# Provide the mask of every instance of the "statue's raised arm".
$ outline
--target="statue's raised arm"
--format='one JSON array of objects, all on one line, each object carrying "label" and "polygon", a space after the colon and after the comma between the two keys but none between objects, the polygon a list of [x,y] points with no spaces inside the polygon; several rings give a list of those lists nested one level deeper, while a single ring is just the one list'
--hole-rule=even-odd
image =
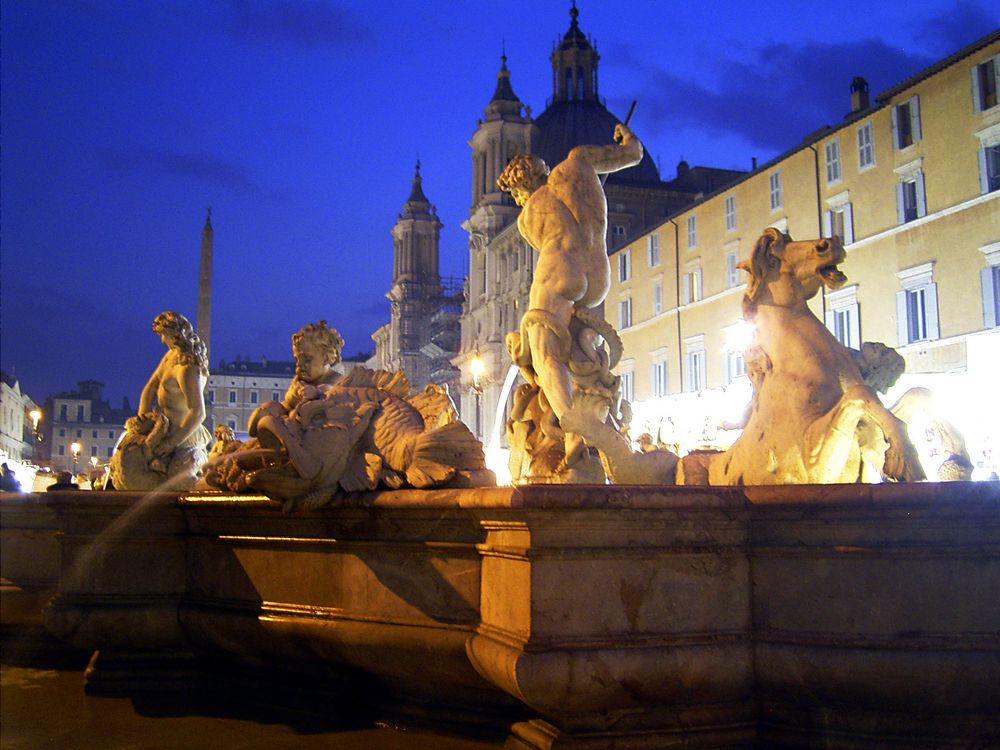
[{"label": "statue's raised arm", "polygon": [[585,161],[599,174],[605,174],[622,170],[636,165],[641,162],[644,153],[642,144],[630,129],[625,124],[619,123],[615,126],[613,139],[615,143],[607,145],[583,145],[573,148],[569,153],[567,159],[580,159]]}]

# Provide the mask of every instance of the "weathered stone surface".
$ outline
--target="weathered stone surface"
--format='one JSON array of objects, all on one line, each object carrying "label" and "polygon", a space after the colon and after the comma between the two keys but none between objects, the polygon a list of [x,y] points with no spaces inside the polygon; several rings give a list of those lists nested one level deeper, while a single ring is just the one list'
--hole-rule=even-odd
[{"label": "weathered stone surface", "polygon": [[111,653],[115,679],[128,683],[122,665],[156,663],[142,652],[223,654],[291,670],[324,671],[348,683],[366,674],[386,693],[476,716],[507,717],[511,748],[820,747],[874,748],[972,746],[1000,731],[1000,484],[959,482],[946,484],[700,488],[547,486],[469,490],[403,491],[356,495],[354,506],[287,516],[265,498],[209,496],[159,497],[121,523],[122,534],[101,535],[138,497],[92,493],[54,493],[44,501],[58,515],[64,535],[63,581],[46,621],[73,643]]}]

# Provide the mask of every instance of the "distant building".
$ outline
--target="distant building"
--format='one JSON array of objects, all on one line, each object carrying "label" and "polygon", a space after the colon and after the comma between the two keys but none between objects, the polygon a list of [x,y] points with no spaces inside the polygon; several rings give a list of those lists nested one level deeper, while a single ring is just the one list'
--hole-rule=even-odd
[{"label": "distant building", "polygon": [[[226,425],[238,433],[246,433],[251,414],[265,401],[282,401],[295,373],[295,361],[275,361],[262,358],[258,361],[238,357],[232,361],[221,360],[217,366],[211,369],[205,394],[206,410],[205,426],[212,432],[217,425]],[[334,368],[343,375],[356,367],[365,364],[366,355],[357,355],[337,363]]]},{"label": "distant building", "polygon": [[211,369],[205,394],[206,408],[206,425],[211,432],[218,425],[226,425],[237,432],[245,432],[252,412],[262,403],[270,400],[281,401],[294,376],[295,370],[295,361],[274,361],[263,358],[258,362],[238,357],[232,362],[220,361],[217,367]]},{"label": "distant building", "polygon": [[[44,459],[54,470],[72,470],[75,461],[78,471],[85,471],[94,463],[102,467],[112,455],[114,448],[124,429],[124,421],[135,413],[125,398],[120,409],[113,408],[102,396],[104,384],[93,380],[78,382],[76,391],[63,392],[47,397],[43,411]],[[74,458],[74,443],[79,449]]]},{"label": "distant building", "polygon": [[21,391],[19,381],[14,377],[4,372],[0,372],[0,456],[21,460],[33,458],[30,421],[26,414],[36,406],[29,396]]},{"label": "distant building", "polygon": [[394,246],[394,262],[391,286],[387,294],[391,307],[391,320],[371,335],[376,348],[371,363],[376,369],[404,370],[414,391],[430,383],[445,385],[453,390],[458,384],[458,371],[450,362],[458,350],[460,335],[459,319],[462,307],[463,292],[461,279],[444,278],[439,275],[439,240],[441,224],[434,207],[423,192],[419,162],[412,183],[411,192],[392,230]]},{"label": "distant building", "polygon": [[[554,46],[551,56],[553,94],[537,120],[513,92],[506,57],[502,57],[496,88],[469,142],[472,150],[472,181],[470,218],[462,225],[469,233],[469,273],[466,305],[461,320],[461,352],[451,361],[461,369],[461,410],[464,420],[483,437],[489,436],[504,376],[511,364],[504,344],[506,333],[516,329],[526,308],[536,254],[521,237],[515,225],[520,209],[495,183],[511,157],[521,152],[539,155],[551,168],[563,160],[573,147],[584,144],[611,144],[615,125],[623,120],[608,110],[598,92],[598,53],[595,45],[580,31],[575,4],[570,11],[570,28]],[[639,165],[608,175],[605,187],[608,205],[608,249],[619,248],[682,206],[743,176],[744,172],[703,167],[690,167],[682,161],[675,180],[664,182],[648,149]],[[478,395],[472,388],[471,364],[478,355],[485,367]]]},{"label": "distant building", "polygon": [[738,181],[676,212],[612,252],[612,286],[606,302],[606,317],[619,329],[626,352],[618,368],[626,397],[634,401],[636,417],[683,422],[686,402],[696,414],[745,372],[739,326],[746,274],[735,265],[746,258],[764,227],[774,226],[798,239],[838,236],[846,247],[847,286],[814,297],[810,306],[842,343],[856,348],[864,341],[881,341],[900,350],[908,369],[900,384],[931,386],[969,441],[974,463],[983,460],[982,450],[1000,450],[995,378],[1000,368],[1000,111],[996,86],[1000,75],[1000,32],[995,32],[869,100],[868,83],[857,77],[851,84],[851,110],[840,123],[823,128]]}]

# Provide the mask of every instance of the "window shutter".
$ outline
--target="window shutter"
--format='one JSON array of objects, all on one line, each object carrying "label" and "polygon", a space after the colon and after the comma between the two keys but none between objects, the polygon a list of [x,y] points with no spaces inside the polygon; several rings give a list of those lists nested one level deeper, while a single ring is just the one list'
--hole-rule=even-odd
[{"label": "window shutter", "polygon": [[824,211],[822,219],[822,235],[824,238],[828,238],[832,236],[832,211]]},{"label": "window shutter", "polygon": [[941,326],[938,320],[938,311],[937,284],[931,282],[927,287],[927,292],[924,296],[924,303],[927,307],[927,338],[932,341],[941,338]]},{"label": "window shutter", "polygon": [[891,115],[890,119],[891,123],[891,131],[893,150],[899,150],[898,127],[897,123],[899,115],[898,105],[891,108]]},{"label": "window shutter", "polygon": [[918,217],[922,217],[926,215],[927,211],[924,176],[921,172],[917,178],[915,186],[916,187],[917,213]]},{"label": "window shutter", "polygon": [[980,85],[978,70],[979,70],[979,65],[974,65],[971,70],[971,78],[973,105],[973,111],[976,112],[982,111]]},{"label": "window shutter", "polygon": [[911,125],[914,143],[922,139],[921,129],[921,125],[919,105],[919,95],[914,95],[910,100],[910,109]]},{"label": "window shutter", "polygon": [[989,190],[989,181],[987,161],[986,147],[982,146],[978,151],[978,155],[979,177],[981,194],[986,194]]},{"label": "window shutter", "polygon": [[684,304],[691,302],[691,275],[688,273],[684,273],[682,281],[682,299]]},{"label": "window shutter", "polygon": [[997,319],[996,300],[997,291],[994,280],[993,267],[987,267],[981,270],[982,290],[982,298],[984,322],[984,327],[989,328],[996,327],[1000,323]]},{"label": "window shutter", "polygon": [[853,218],[852,204],[847,202],[844,206],[844,236],[843,241],[845,245],[852,244],[854,241]]},{"label": "window shutter", "polygon": [[835,336],[835,320],[836,312],[832,309],[827,309],[825,315],[825,325],[828,330]]},{"label": "window shutter", "polygon": [[905,210],[904,187],[903,182],[897,182],[896,188],[897,196],[897,214],[898,224],[901,225],[905,223]]},{"label": "window shutter", "polygon": [[860,308],[859,304],[854,304],[851,309],[851,315],[849,316],[850,334],[850,343],[853,348],[860,349],[862,341],[860,327]]},{"label": "window shutter", "polygon": [[897,326],[898,346],[904,346],[910,343],[909,336],[907,309],[907,292],[903,290],[896,294],[897,322]]}]

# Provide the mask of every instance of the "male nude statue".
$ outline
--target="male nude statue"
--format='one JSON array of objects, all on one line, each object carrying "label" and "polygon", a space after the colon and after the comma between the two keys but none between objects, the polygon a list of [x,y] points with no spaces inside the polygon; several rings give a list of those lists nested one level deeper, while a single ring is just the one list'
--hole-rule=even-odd
[{"label": "male nude statue", "polygon": [[[573,407],[573,382],[568,364],[572,346],[569,329],[575,310],[598,307],[604,300],[610,287],[610,268],[606,247],[607,203],[599,175],[627,168],[639,163],[643,155],[642,144],[624,124],[616,124],[613,144],[604,146],[584,145],[573,148],[565,160],[549,171],[543,160],[533,155],[515,155],[497,181],[499,188],[508,192],[522,209],[517,222],[522,236],[540,252],[529,294],[529,308],[521,322],[522,346],[527,346],[537,383],[558,419]],[[566,465],[571,465],[581,456],[584,446],[580,437],[566,433]]]},{"label": "male nude statue", "polygon": [[206,452],[211,436],[203,424],[206,413],[203,394],[208,376],[207,352],[204,345],[185,316],[167,310],[155,317],[152,327],[168,349],[141,392],[137,415],[126,420],[124,435],[111,462],[111,472],[116,489],[145,490],[156,488],[166,478],[189,479],[192,484],[207,456]]}]

